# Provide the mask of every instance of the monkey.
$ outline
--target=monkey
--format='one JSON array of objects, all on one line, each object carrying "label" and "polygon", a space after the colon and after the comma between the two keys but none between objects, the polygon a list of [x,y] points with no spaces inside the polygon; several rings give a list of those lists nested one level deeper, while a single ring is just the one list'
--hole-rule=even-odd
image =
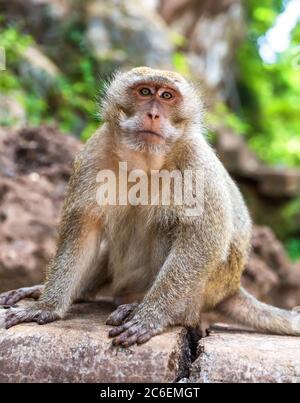
[{"label": "monkey", "polygon": [[[241,287],[241,277],[250,252],[252,224],[249,212],[238,188],[206,139],[203,123],[203,109],[201,96],[196,86],[176,72],[163,71],[145,67],[138,67],[126,72],[117,74],[108,86],[102,105],[103,124],[89,140],[75,161],[63,208],[55,257],[49,265],[45,285],[0,295],[0,304],[13,305],[4,311],[4,325],[7,329],[23,322],[35,322],[43,324],[64,318],[71,304],[82,296],[93,295],[108,283],[118,305],[108,318],[106,324],[110,326],[109,335],[113,340],[113,345],[125,347],[144,343],[171,326],[197,327],[204,312],[216,311],[237,322],[262,332],[300,336],[300,315],[296,312],[279,309],[258,301]],[[192,200],[199,208],[199,214],[186,214],[190,203],[177,204],[172,200],[167,206],[160,201],[154,205],[97,203],[97,173],[109,169],[120,181],[119,162],[127,162],[128,175],[135,170],[143,171],[147,177],[153,172],[191,170],[195,183],[202,188],[201,197]],[[23,306],[13,306],[18,300],[27,296],[37,299]],[[172,186],[172,196],[176,189]],[[198,178],[196,171],[202,173]]]},{"label": "monkey", "polygon": [[12,306],[16,304],[18,302],[23,299],[30,298],[36,300],[38,300],[41,295],[44,288],[44,286],[42,285],[35,285],[37,286],[19,288],[19,289],[9,291],[8,293],[4,293],[0,295],[0,305],[5,306]]}]

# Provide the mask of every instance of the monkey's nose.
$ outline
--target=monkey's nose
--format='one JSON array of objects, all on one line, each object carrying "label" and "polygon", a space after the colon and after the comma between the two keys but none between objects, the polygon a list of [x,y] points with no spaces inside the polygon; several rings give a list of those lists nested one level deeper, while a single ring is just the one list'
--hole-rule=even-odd
[{"label": "monkey's nose", "polygon": [[156,113],[148,112],[147,115],[150,119],[151,120],[156,120],[160,118],[160,116]]}]

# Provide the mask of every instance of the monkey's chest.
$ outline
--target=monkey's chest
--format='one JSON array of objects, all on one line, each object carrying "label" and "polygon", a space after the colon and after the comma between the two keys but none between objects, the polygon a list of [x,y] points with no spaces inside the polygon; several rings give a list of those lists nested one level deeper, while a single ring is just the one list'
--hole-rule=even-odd
[{"label": "monkey's chest", "polygon": [[109,265],[116,291],[129,290],[135,291],[145,289],[149,287],[163,264],[168,254],[169,248],[169,239],[150,226],[148,227],[141,217],[134,214],[129,214],[126,218],[122,217],[112,225],[107,226],[107,235],[109,250]]}]

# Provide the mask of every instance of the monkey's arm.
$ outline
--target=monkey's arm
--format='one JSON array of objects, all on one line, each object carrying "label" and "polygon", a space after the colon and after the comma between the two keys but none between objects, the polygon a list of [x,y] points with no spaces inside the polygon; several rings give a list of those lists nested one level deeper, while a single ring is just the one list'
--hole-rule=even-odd
[{"label": "monkey's arm", "polygon": [[[220,208],[219,215],[215,215],[211,220],[209,216],[203,219],[202,225],[185,225],[178,229],[172,248],[153,285],[140,305],[133,312],[129,312],[129,321],[123,324],[122,311],[128,314],[123,305],[108,319],[108,324],[120,325],[110,331],[110,336],[115,338],[113,344],[118,345],[129,346],[135,343],[143,343],[164,330],[167,326],[176,324],[189,325],[195,324],[199,321],[202,302],[201,292],[205,287],[213,270],[223,258],[221,254],[226,253],[227,238],[228,234],[227,221]],[[122,322],[116,323],[116,318]],[[199,302],[195,307],[195,300]]]},{"label": "monkey's arm", "polygon": [[68,213],[64,217],[63,222],[61,227],[59,244],[56,255],[49,267],[45,288],[39,300],[22,307],[12,308],[7,311],[5,319],[5,327],[9,328],[19,323],[32,321],[44,324],[63,317],[70,305],[78,295],[85,283],[85,278],[96,264],[99,243],[99,239],[101,232],[100,227],[100,223],[88,216],[81,214],[76,215]]},{"label": "monkey's arm", "polygon": [[78,156],[74,164],[73,174],[70,180],[63,210],[58,239],[56,256],[48,267],[45,288],[39,300],[25,306],[8,310],[5,317],[5,326],[8,328],[22,322],[31,322],[46,323],[63,317],[70,305],[84,287],[86,278],[92,269],[97,266],[95,262],[97,258],[101,237],[101,209],[96,202],[96,168],[89,161],[90,150],[86,147],[82,154]]}]

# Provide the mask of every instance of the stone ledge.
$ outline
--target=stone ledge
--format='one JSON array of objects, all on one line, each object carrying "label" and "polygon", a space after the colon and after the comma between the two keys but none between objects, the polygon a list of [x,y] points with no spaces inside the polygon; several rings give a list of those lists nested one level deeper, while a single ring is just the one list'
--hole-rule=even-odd
[{"label": "stone ledge", "polygon": [[264,335],[248,331],[239,330],[234,328],[218,326],[211,332],[209,337],[200,340],[199,349],[199,356],[191,366],[190,375],[190,382],[207,383],[300,383],[300,338],[294,337]]},{"label": "stone ledge", "polygon": [[179,380],[186,382],[211,383],[300,383],[300,338],[257,334],[250,331],[238,329],[233,326],[219,325],[213,327],[209,336],[200,340],[198,347],[198,358],[191,364],[189,338],[186,330],[178,327],[154,338],[142,346],[135,346],[128,349],[112,347],[111,341],[107,336],[109,327],[104,324],[106,318],[113,308],[111,304],[106,302],[82,304],[75,305],[65,320],[42,326],[35,324],[23,324],[7,330],[0,329],[0,383],[14,382],[19,383],[41,382],[46,383],[66,382],[71,383],[108,382],[175,382]]},{"label": "stone ledge", "polygon": [[111,341],[107,336],[109,327],[104,325],[106,319],[113,306],[108,303],[99,302],[99,303],[75,305],[65,320],[42,326],[35,324],[22,324],[8,330],[0,329],[0,383],[13,382],[44,382],[48,383],[61,382],[163,382],[173,382],[185,375],[189,365],[189,351],[186,331],[181,328],[175,328],[166,333],[155,337],[144,345],[127,349],[111,347]]}]

